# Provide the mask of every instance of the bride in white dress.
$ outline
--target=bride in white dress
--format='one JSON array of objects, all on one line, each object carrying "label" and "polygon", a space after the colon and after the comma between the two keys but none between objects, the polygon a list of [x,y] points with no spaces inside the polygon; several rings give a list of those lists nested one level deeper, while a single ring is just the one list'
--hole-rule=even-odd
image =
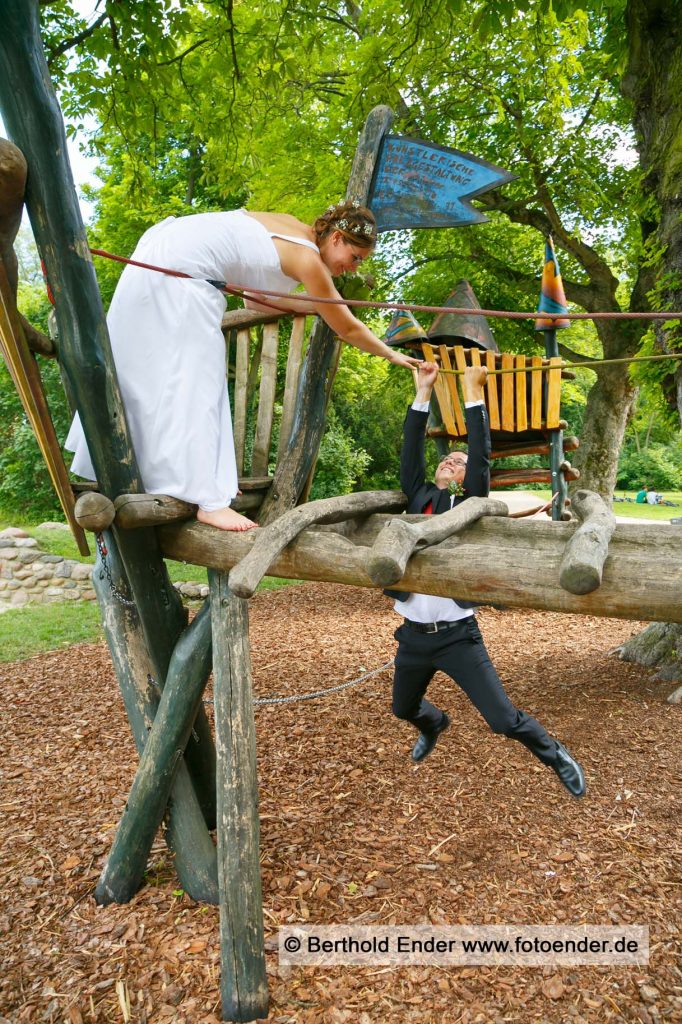
[{"label": "bride in white dress", "polygon": [[[375,220],[368,209],[343,202],[331,208],[310,226],[287,214],[238,211],[167,218],[143,234],[132,259],[188,273],[194,280],[177,278],[132,266],[125,268],[113,297],[107,319],[116,369],[133,446],[146,493],[167,494],[198,505],[197,520],[227,530],[245,530],[257,525],[229,507],[239,489],[226,378],[225,347],[221,326],[226,297],[208,281],[222,280],[251,288],[290,293],[300,282],[312,297],[340,298],[331,278],[356,268],[372,251],[376,240]],[[418,361],[389,348],[343,305],[304,303],[292,299],[272,298],[278,308],[319,314],[339,337],[362,350],[411,369]],[[76,415],[64,446],[75,453],[71,471],[94,480],[95,476],[80,420]],[[246,301],[250,308],[260,309],[257,302]]]}]

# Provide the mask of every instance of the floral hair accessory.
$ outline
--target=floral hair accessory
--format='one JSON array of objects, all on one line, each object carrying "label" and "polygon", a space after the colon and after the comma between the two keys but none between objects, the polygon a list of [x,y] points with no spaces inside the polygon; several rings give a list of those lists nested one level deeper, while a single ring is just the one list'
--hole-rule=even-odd
[{"label": "floral hair accessory", "polygon": [[345,217],[336,221],[335,222],[337,228],[343,231],[349,232],[358,235],[363,235],[370,239],[374,239],[374,228],[372,224],[367,221],[359,225],[350,225]]},{"label": "floral hair accessory", "polygon": [[325,214],[332,214],[346,207],[350,207],[354,209],[359,209],[362,204],[357,199],[349,202],[345,201],[340,201],[329,206],[325,212]]}]

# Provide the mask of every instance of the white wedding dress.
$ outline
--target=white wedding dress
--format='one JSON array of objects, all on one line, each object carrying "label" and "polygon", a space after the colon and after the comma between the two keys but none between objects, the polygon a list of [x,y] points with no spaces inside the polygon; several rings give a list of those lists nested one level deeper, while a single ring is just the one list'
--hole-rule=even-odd
[{"label": "white wedding dress", "polygon": [[[180,279],[127,265],[115,291],[107,319],[116,369],[131,437],[145,492],[175,496],[211,512],[228,506],[238,492],[238,482],[226,375],[225,344],[220,325],[226,304],[224,295],[205,280]],[[272,234],[258,221],[241,210],[167,218],[143,234],[132,259],[189,273],[192,277],[220,280],[247,287],[291,292],[299,283],[283,274]],[[76,453],[71,468],[76,475],[96,479],[79,416],[75,416],[64,447]],[[312,242],[276,233],[275,237],[297,242],[319,251]]]}]

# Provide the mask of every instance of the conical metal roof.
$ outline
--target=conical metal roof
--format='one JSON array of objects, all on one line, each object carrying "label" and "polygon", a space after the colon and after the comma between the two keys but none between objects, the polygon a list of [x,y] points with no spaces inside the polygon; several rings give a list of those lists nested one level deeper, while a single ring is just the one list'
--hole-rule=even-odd
[{"label": "conical metal roof", "polygon": [[457,284],[454,290],[443,305],[459,309],[470,309],[473,313],[441,313],[436,318],[428,331],[429,341],[437,343],[470,343],[467,347],[476,346],[486,351],[500,352],[486,318],[473,312],[481,307],[469,282],[462,278]]},{"label": "conical metal roof", "polygon": [[410,345],[427,339],[426,333],[410,311],[400,311],[395,313],[384,336],[385,343],[391,346]]}]

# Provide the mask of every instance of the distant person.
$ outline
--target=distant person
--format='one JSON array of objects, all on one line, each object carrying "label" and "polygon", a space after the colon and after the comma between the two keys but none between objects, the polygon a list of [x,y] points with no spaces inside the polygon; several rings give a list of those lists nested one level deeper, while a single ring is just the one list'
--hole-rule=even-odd
[{"label": "distant person", "polygon": [[[431,753],[439,737],[450,725],[450,716],[424,698],[435,671],[442,670],[455,681],[495,733],[517,740],[555,772],[568,791],[577,798],[585,794],[585,781],[581,767],[560,742],[549,735],[539,721],[513,705],[488,655],[471,605],[448,598],[415,593],[387,592],[397,600],[393,609],[405,618],[395,635],[398,642],[393,689],[393,714],[411,723],[419,732],[411,754],[413,762],[421,762]],[[436,364],[422,363],[419,369],[417,395],[404,421],[400,471],[401,486],[408,498],[408,512],[441,514],[473,496],[487,497],[490,483],[489,462],[491,443],[483,392],[487,371],[484,367],[467,367],[464,377],[465,412],[470,452],[454,451],[442,460],[435,471],[435,483],[427,482],[424,457],[426,423],[432,389],[439,373]]]},{"label": "distant person", "polygon": [[636,503],[642,504],[647,503],[647,499],[648,487],[644,486],[636,495]]},{"label": "distant person", "polygon": [[646,502],[650,505],[654,505],[662,503],[663,496],[652,489],[648,491],[646,498]]}]

